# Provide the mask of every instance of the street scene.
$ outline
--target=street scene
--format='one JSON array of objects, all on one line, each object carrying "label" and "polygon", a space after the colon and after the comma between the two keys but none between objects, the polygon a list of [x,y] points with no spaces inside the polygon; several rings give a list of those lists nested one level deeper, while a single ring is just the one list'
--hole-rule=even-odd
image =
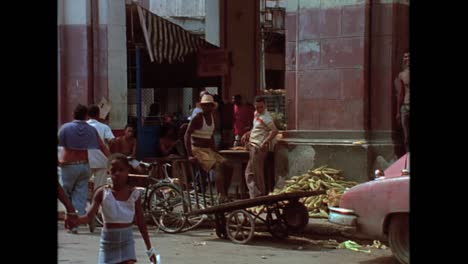
[{"label": "street scene", "polygon": [[372,1],[350,0],[58,0],[57,20],[58,44],[57,205],[58,263],[287,263],[364,263],[409,264],[410,100],[409,0]]}]

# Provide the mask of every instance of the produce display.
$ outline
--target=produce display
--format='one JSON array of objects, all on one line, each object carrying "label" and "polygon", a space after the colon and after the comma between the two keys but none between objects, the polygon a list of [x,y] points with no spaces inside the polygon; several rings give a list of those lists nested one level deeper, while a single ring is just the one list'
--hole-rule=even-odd
[{"label": "produce display", "polygon": [[276,127],[277,127],[278,130],[287,130],[287,126],[285,118],[283,113],[279,112],[270,112],[271,117],[272,117]]},{"label": "produce display", "polygon": [[[332,168],[330,168],[325,165],[315,169],[311,169],[306,173],[298,176],[294,176],[284,182],[286,183],[282,189],[276,189],[268,195],[273,195],[285,193],[322,190],[326,190],[326,194],[301,198],[299,200],[308,208],[309,217],[316,218],[328,218],[329,207],[338,206],[342,195],[346,190],[358,184],[357,182],[351,181],[346,181],[342,175],[341,177],[342,171]],[[255,211],[264,210],[264,206],[256,207]]]}]

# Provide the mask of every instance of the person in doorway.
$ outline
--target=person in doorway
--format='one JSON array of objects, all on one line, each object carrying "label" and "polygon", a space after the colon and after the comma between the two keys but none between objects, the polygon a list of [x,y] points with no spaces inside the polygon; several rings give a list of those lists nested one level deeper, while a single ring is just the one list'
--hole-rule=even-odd
[{"label": "person in doorway", "polygon": [[[84,215],[86,212],[85,208],[88,194],[88,182],[91,176],[88,152],[89,149],[100,149],[106,155],[110,155],[109,151],[99,136],[97,130],[86,122],[88,110],[86,106],[79,104],[74,110],[74,120],[61,126],[58,133],[58,145],[62,147],[62,153],[59,158],[59,165],[58,172],[64,191],[71,200],[73,205],[77,210],[79,215]],[[77,233],[76,227],[70,230],[73,233]]]},{"label": "person in doorway", "polygon": [[401,123],[403,131],[403,138],[406,152],[409,152],[409,135],[410,113],[409,115],[410,107],[410,56],[409,52],[405,52],[403,56],[403,71],[399,73],[397,80],[397,87],[398,91],[397,100],[397,111],[396,118],[397,122]]},{"label": "person in doorway", "polygon": [[112,153],[121,153],[128,156],[135,157],[136,157],[136,147],[137,143],[136,139],[134,135],[134,129],[131,125],[127,124],[125,128],[125,130],[124,135],[117,138],[113,143],[111,147]]},{"label": "person in doorway", "polygon": [[234,147],[241,146],[241,138],[246,132],[251,130],[252,126],[253,115],[254,111],[247,104],[243,104],[241,95],[237,94],[232,98],[234,106]]},{"label": "person in doorway", "polygon": [[159,103],[155,102],[150,105],[150,108],[148,114],[145,118],[145,122],[158,121],[160,120],[160,107]]},{"label": "person in doorway", "polygon": [[161,156],[165,157],[169,157],[169,156],[173,157],[177,156],[178,157],[186,157],[184,142],[183,144],[183,139],[178,139],[178,132],[176,127],[171,125],[165,125],[161,127],[160,134],[159,144],[160,148]]},{"label": "person in doorway", "polygon": [[[94,190],[103,185],[107,183],[107,156],[98,149],[92,149],[88,150],[90,169],[91,167],[91,172],[94,178]],[[96,105],[90,105],[88,108],[88,119],[87,123],[92,126],[96,129],[101,139],[107,147],[108,143],[112,142],[115,138],[110,127],[107,125],[98,121],[100,113],[100,108]]]},{"label": "person in doorway", "polygon": [[147,248],[147,253],[152,263],[157,263],[156,256],[156,249],[152,247],[144,217],[141,202],[141,194],[138,189],[128,184],[128,176],[131,166],[128,161],[126,156],[121,154],[113,154],[109,159],[109,168],[112,181],[112,185],[101,186],[95,193],[89,212],[84,216],[79,217],[78,224],[84,224],[89,223],[94,217],[101,206],[104,224],[101,235],[99,255],[99,264],[116,263],[124,263],[129,264],[137,262],[136,255],[135,244],[132,226],[134,221],[136,223]]},{"label": "person in doorway", "polygon": [[247,132],[242,136],[241,140],[243,144],[246,144],[249,150],[249,160],[246,168],[245,175],[246,183],[249,190],[249,194],[250,198],[266,195],[266,189],[264,175],[264,162],[269,149],[269,145],[278,133],[278,131],[271,116],[266,108],[265,97],[257,97],[255,100],[255,106],[256,112],[254,113],[253,126],[252,130]]},{"label": "person in doorway", "polygon": [[197,162],[207,174],[210,170],[214,168],[216,177],[216,188],[219,194],[219,203],[228,202],[228,194],[232,173],[232,168],[220,154],[216,152],[215,147],[213,134],[217,125],[213,116],[213,110],[217,105],[211,95],[207,94],[202,96],[200,103],[203,112],[196,115],[189,124],[185,136],[185,145],[189,160],[193,162]]}]

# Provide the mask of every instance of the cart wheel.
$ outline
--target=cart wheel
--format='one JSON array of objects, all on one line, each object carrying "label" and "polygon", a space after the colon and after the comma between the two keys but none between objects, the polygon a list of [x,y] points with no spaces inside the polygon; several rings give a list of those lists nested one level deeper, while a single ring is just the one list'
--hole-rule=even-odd
[{"label": "cart wheel", "polygon": [[282,215],[288,228],[293,232],[301,232],[307,225],[309,220],[308,211],[306,207],[301,203],[297,201],[293,201],[295,202],[291,202],[284,207]]},{"label": "cart wheel", "polygon": [[269,231],[272,235],[272,236],[280,239],[284,239],[288,237],[289,236],[288,227],[283,219],[275,219],[268,225]]},{"label": "cart wheel", "polygon": [[275,209],[271,211],[269,216],[267,218],[267,224],[268,230],[272,235],[274,237],[282,239],[286,238],[289,236],[288,227],[282,213],[280,212],[279,208],[275,208]]},{"label": "cart wheel", "polygon": [[230,239],[235,243],[242,244],[246,243],[253,237],[255,229],[255,224],[253,219],[251,215],[246,211],[241,209],[242,210],[237,210],[230,213],[227,218],[226,225],[227,234]]}]

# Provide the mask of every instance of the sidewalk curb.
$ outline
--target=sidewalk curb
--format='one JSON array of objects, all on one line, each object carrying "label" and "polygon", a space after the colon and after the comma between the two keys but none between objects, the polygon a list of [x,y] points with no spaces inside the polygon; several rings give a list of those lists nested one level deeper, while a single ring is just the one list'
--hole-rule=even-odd
[{"label": "sidewalk curb", "polygon": [[310,234],[325,235],[334,235],[334,236],[338,235],[351,234],[354,232],[354,228],[331,223],[326,219],[309,218],[309,222],[307,226],[305,228],[303,232],[304,233]]},{"label": "sidewalk curb", "polygon": [[355,227],[340,225],[329,222],[328,219],[309,218],[309,222],[303,231],[303,234],[312,235],[324,236],[337,237],[341,237],[353,240],[368,240],[368,238],[356,232]]}]

